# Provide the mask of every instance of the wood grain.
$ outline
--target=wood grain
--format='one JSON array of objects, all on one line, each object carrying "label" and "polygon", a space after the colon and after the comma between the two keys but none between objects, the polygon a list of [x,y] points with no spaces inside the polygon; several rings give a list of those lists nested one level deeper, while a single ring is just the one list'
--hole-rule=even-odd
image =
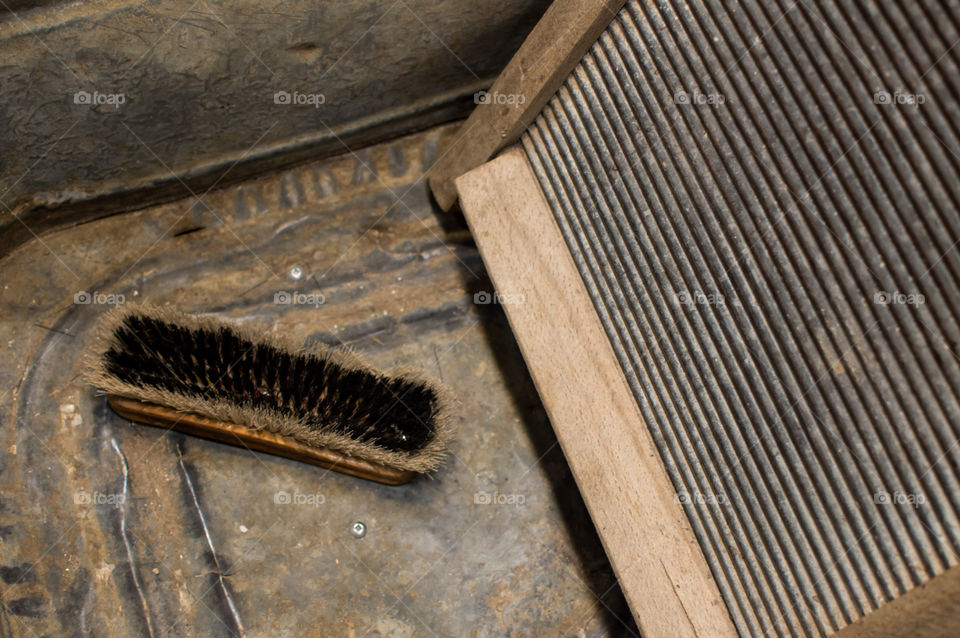
[{"label": "wood grain", "polygon": [[498,151],[514,143],[536,116],[623,5],[626,0],[555,0],[489,90],[491,102],[479,104],[466,121],[457,136],[440,149],[439,160],[430,173],[429,182],[438,203],[444,210],[449,210],[456,201],[457,193],[454,182],[457,177],[487,161]]},{"label": "wood grain", "polygon": [[838,638],[900,638],[906,636],[917,638],[954,638],[960,634],[960,567],[953,567],[891,601],[834,634]]},{"label": "wood grain", "polygon": [[547,411],[631,608],[645,637],[734,637],[736,632],[666,472],[583,283],[522,149],[515,147],[455,180],[462,206]]},{"label": "wood grain", "polygon": [[233,445],[289,458],[368,480],[391,485],[399,485],[410,481],[416,473],[375,464],[362,459],[345,455],[326,448],[317,448],[306,445],[290,437],[268,432],[254,430],[238,425],[217,421],[197,414],[181,413],[166,407],[146,403],[110,394],[108,398],[110,406],[121,416],[137,422],[173,430]]}]

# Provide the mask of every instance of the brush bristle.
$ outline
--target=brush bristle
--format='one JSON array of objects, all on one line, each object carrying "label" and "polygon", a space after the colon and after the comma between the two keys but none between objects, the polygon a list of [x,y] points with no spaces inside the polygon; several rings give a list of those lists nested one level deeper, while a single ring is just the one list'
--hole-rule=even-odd
[{"label": "brush bristle", "polygon": [[172,314],[168,311],[127,311],[109,320],[94,373],[94,383],[107,392],[201,414],[245,426],[290,435],[306,444],[323,446],[402,469],[427,471],[436,467],[444,445],[447,407],[443,389],[410,374],[388,375],[367,367],[354,354],[320,347],[313,353],[300,352],[274,340],[258,339],[249,332],[211,319]]}]

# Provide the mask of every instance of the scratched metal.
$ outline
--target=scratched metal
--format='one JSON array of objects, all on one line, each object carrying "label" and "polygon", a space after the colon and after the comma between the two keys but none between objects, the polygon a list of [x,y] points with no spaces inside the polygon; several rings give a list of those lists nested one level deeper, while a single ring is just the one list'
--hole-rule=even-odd
[{"label": "scratched metal", "polygon": [[[422,177],[447,127],[210,193],[201,198],[110,218],[53,233],[21,247],[0,264],[0,326],[3,336],[0,409],[4,437],[0,459],[1,636],[615,636],[635,634],[630,615],[499,307],[473,303],[475,293],[491,288],[476,249],[461,223],[435,217]],[[346,342],[383,366],[406,363],[427,369],[453,387],[462,402],[450,461],[435,477],[400,487],[381,486],[291,461],[134,424],[118,417],[79,378],[82,352],[105,305],[73,303],[82,290],[102,301],[112,295],[208,312],[329,343]],[[321,305],[277,305],[274,296],[281,291],[324,295]],[[355,521],[366,524],[365,537],[350,534]]]},{"label": "scratched metal", "polygon": [[48,0],[6,0],[0,4],[0,194],[0,255],[33,235],[8,212],[16,209],[34,232],[190,195],[181,180],[198,190],[300,161],[343,153],[344,143],[355,148],[466,116],[474,106],[473,93],[489,86],[548,6],[549,0],[394,0],[340,0],[332,3],[309,0],[101,0],[95,3]]}]

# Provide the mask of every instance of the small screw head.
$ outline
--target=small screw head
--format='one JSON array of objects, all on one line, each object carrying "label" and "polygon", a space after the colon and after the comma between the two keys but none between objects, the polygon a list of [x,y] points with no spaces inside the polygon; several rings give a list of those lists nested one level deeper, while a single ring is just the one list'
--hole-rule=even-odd
[{"label": "small screw head", "polygon": [[298,266],[296,266],[290,269],[290,277],[294,280],[300,280],[303,275],[303,269]]},{"label": "small screw head", "polygon": [[363,523],[358,521],[351,524],[350,530],[352,535],[357,538],[363,538],[366,534],[366,525]]}]

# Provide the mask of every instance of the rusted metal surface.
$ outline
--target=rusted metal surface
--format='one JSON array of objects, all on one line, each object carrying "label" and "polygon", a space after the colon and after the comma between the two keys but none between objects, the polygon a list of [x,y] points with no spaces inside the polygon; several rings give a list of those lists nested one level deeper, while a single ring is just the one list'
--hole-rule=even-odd
[{"label": "rusted metal surface", "polygon": [[[507,3],[490,0],[341,0],[333,3],[302,0],[210,0],[63,2],[32,1],[0,4],[0,189],[0,252],[58,224],[89,220],[108,209],[124,210],[190,195],[181,180],[195,190],[311,158],[342,153],[346,144],[354,148],[461,117],[474,107],[473,93],[489,86],[548,5],[548,0],[523,0]],[[29,228],[16,221],[10,211],[17,212]]]},{"label": "rusted metal surface", "polygon": [[[61,230],[22,246],[0,264],[0,307],[3,452],[0,456],[0,575],[3,601],[0,636],[621,636],[636,632],[623,599],[499,307],[473,302],[475,293],[491,290],[478,254],[462,224],[435,218],[422,176],[449,128],[444,127],[183,201]],[[208,312],[329,343],[346,343],[384,367],[403,362],[427,369],[454,389],[462,403],[450,461],[437,475],[398,488],[378,485],[300,463],[130,423],[114,414],[80,379],[81,355],[96,320],[120,294],[126,302],[146,301]],[[282,292],[305,303],[282,304]]]}]

